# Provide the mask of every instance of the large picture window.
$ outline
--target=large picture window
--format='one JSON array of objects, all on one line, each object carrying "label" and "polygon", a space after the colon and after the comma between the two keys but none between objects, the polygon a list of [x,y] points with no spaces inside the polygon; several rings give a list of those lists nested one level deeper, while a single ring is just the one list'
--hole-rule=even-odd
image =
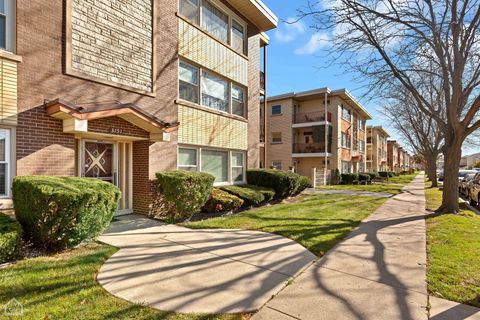
[{"label": "large picture window", "polygon": [[[220,111],[243,117],[246,115],[246,90],[241,86],[225,79],[212,73],[182,61],[179,66],[179,98],[197,104]],[[198,98],[201,94],[201,99]]]},{"label": "large picture window", "polygon": [[351,120],[351,111],[349,109],[342,105],[341,107],[342,113],[342,119],[343,119],[350,122]]},{"label": "large picture window", "polygon": [[16,15],[15,11],[16,5],[16,0],[0,0],[0,49],[7,50],[5,51],[15,52],[16,23]]},{"label": "large picture window", "polygon": [[228,184],[245,183],[245,172],[246,154],[243,152],[218,149],[200,148],[202,147],[180,147],[178,150],[178,169],[181,170],[206,172],[212,174],[215,178],[215,184],[219,185]]},{"label": "large picture window", "polygon": [[222,8],[213,3],[213,1],[205,0],[179,0],[179,11],[182,16],[191,22],[201,27],[206,32],[225,44],[230,45],[232,49],[242,54],[246,54],[246,24],[242,24],[238,18],[226,8]]},{"label": "large picture window", "polygon": [[10,130],[0,129],[0,197],[9,197],[10,181]]}]

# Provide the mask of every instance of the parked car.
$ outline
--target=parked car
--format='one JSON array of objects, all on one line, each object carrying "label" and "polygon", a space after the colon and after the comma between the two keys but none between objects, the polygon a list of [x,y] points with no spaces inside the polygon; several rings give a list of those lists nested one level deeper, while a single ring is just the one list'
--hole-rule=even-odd
[{"label": "parked car", "polygon": [[471,205],[475,205],[480,206],[480,172],[478,172],[470,182],[469,185],[469,193],[468,198],[470,202]]},{"label": "parked car", "polygon": [[437,175],[438,181],[443,181],[444,171],[442,170],[438,171],[437,170]]},{"label": "parked car", "polygon": [[478,172],[474,170],[460,170],[458,175],[459,183],[468,175],[471,174],[475,175]]},{"label": "parked car", "polygon": [[468,196],[470,191],[470,183],[473,179],[475,177],[476,173],[469,173],[459,181],[459,191],[460,195]]}]

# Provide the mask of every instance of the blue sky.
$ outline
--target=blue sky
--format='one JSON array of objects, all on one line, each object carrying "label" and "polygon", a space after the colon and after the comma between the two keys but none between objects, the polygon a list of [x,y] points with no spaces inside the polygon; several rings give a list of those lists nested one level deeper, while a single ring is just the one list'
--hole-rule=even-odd
[{"label": "blue sky", "polygon": [[326,56],[325,46],[327,43],[324,36],[314,32],[310,25],[309,21],[301,21],[294,24],[283,23],[286,21],[296,21],[297,9],[306,5],[307,0],[282,1],[276,0],[264,0],[264,2],[280,19],[278,28],[267,33],[271,38],[268,50],[268,96],[294,91],[304,91],[317,88],[326,87],[333,89],[347,88],[354,96],[358,98],[375,118],[370,124],[381,124],[376,111],[377,106],[374,102],[370,102],[359,99],[364,93],[361,83],[355,81],[355,76],[342,70],[339,66],[332,66],[326,67],[328,60]]}]

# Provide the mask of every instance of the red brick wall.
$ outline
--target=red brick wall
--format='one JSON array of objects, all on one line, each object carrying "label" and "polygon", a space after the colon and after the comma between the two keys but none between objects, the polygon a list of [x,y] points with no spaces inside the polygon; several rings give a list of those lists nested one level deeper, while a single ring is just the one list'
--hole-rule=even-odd
[{"label": "red brick wall", "polygon": [[123,132],[119,135],[149,139],[150,133],[140,128],[121,118],[117,117],[109,117],[107,118],[92,120],[88,121],[88,131],[93,132],[111,134],[111,128],[119,129]]},{"label": "red brick wall", "polygon": [[146,141],[138,141],[133,143],[133,204],[134,212],[142,214],[148,214],[151,201],[153,182],[149,178],[149,148],[152,142]]}]

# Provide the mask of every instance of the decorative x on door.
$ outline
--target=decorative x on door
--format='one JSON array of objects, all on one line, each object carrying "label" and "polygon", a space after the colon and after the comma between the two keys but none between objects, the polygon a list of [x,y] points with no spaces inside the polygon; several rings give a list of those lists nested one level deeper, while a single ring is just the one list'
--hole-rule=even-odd
[{"label": "decorative x on door", "polygon": [[85,152],[84,157],[85,161],[84,166],[84,176],[89,177],[96,178],[113,183],[115,183],[113,160],[114,160],[114,148],[113,144],[105,143],[89,142],[85,142]]}]

